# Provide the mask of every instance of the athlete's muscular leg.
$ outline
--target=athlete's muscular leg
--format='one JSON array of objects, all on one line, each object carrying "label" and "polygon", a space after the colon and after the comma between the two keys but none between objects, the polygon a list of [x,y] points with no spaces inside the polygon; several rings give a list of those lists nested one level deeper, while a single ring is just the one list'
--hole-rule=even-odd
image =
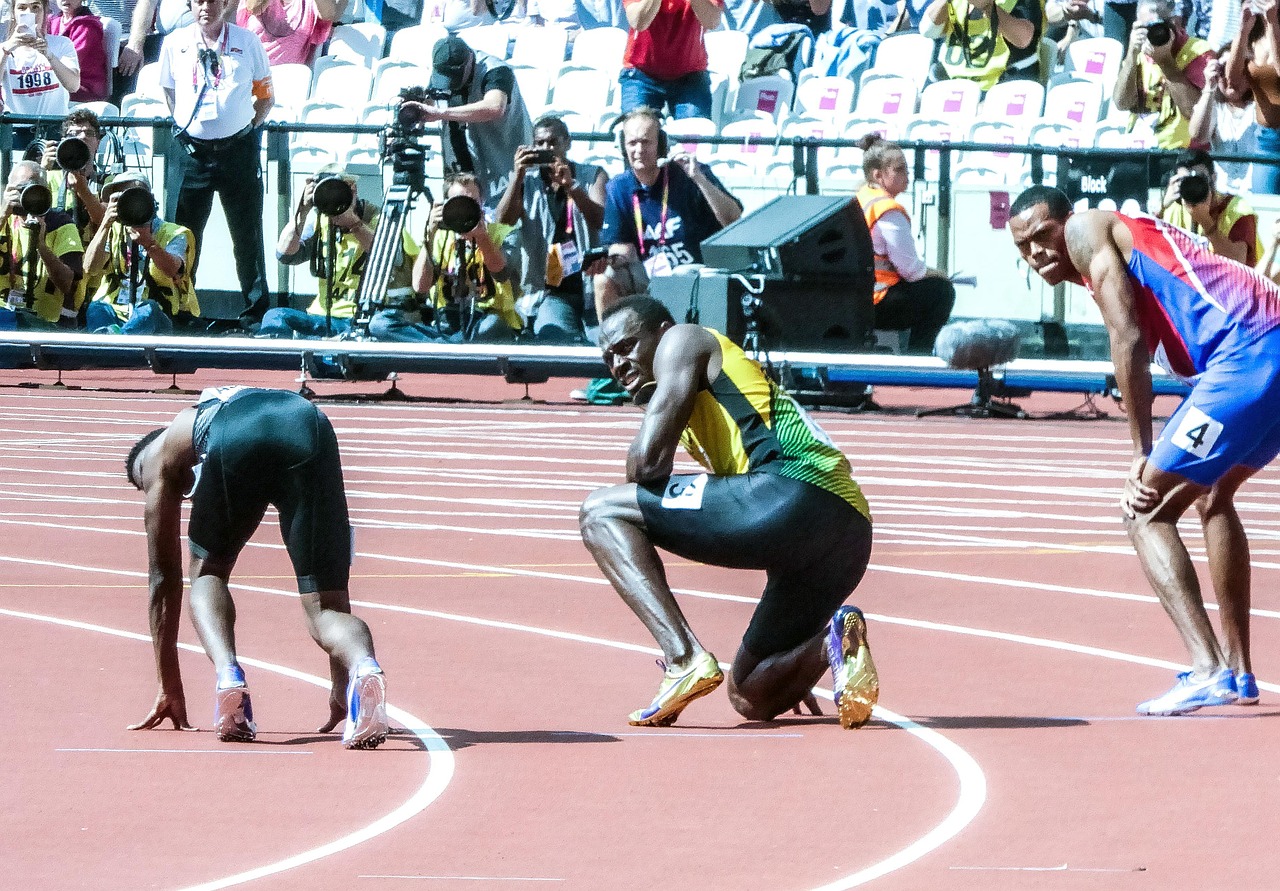
[{"label": "athlete's muscular leg", "polygon": [[1223,634],[1222,647],[1228,667],[1239,673],[1252,672],[1250,650],[1251,567],[1248,539],[1234,503],[1234,497],[1240,486],[1258,471],[1241,464],[1235,467],[1195,502],[1202,523],[1212,584],[1219,607]]},{"label": "athlete's muscular leg", "polygon": [[728,693],[731,704],[739,714],[750,720],[770,720],[804,700],[828,668],[828,663],[824,650],[825,631],[790,650],[759,659],[741,645],[736,655],[728,679]]},{"label": "athlete's muscular leg", "polygon": [[647,535],[635,484],[625,484],[598,490],[586,498],[580,512],[580,526],[583,540],[607,579],[656,640],[669,666],[684,667],[703,650],[690,628],[670,589],[660,557]]},{"label": "athlete's muscular leg", "polygon": [[190,563],[191,590],[190,599],[190,612],[194,627],[208,656],[218,672],[236,662],[234,627],[236,616],[235,606],[228,589],[229,576],[235,565],[235,558],[226,559],[193,557]]},{"label": "athlete's muscular leg", "polygon": [[1187,550],[1177,531],[1177,521],[1195,501],[1206,493],[1206,489],[1178,475],[1158,469],[1147,462],[1141,481],[1161,494],[1159,503],[1151,510],[1126,519],[1125,524],[1147,578],[1183,640],[1191,658],[1193,677],[1202,681],[1225,665],[1224,657],[1204,607],[1199,581]]},{"label": "athlete's muscular leg", "polygon": [[301,594],[301,599],[309,632],[313,640],[329,655],[331,675],[330,719],[319,731],[325,733],[346,717],[346,690],[351,673],[363,659],[375,657],[371,632],[363,620],[351,614],[349,593],[345,589]]}]

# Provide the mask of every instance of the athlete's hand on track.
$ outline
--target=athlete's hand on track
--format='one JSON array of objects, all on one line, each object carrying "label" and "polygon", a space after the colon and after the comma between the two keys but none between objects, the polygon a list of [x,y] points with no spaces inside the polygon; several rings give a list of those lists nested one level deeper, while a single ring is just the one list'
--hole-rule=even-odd
[{"label": "athlete's hand on track", "polygon": [[1121,500],[1121,507],[1127,517],[1131,519],[1135,518],[1138,513],[1147,513],[1154,509],[1160,502],[1159,491],[1141,482],[1141,476],[1147,460],[1145,456],[1135,458],[1125,483],[1124,490]]},{"label": "athlete's hand on track", "polygon": [[199,729],[188,723],[184,696],[181,694],[169,695],[163,689],[158,693],[155,703],[150,712],[144,720],[136,724],[128,726],[127,730],[146,730],[159,728],[166,719],[172,721],[174,729],[186,731],[195,731]]},{"label": "athlete's hand on track", "polygon": [[816,698],[812,692],[808,692],[802,700],[793,706],[793,713],[796,715],[802,715],[801,705],[805,705],[809,710],[811,715],[819,716],[823,715]]},{"label": "athlete's hand on track", "polygon": [[347,715],[347,707],[343,696],[336,689],[331,694],[329,702],[330,710],[329,720],[319,728],[316,732],[325,733],[332,731]]}]

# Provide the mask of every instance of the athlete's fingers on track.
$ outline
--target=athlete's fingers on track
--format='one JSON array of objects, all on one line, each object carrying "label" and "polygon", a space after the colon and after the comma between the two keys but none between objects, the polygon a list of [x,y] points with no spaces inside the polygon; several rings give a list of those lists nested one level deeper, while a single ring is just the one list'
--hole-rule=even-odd
[{"label": "athlete's fingers on track", "polygon": [[801,706],[806,706],[809,710],[811,715],[820,716],[823,714],[820,708],[817,700],[814,694],[810,692],[799,702],[793,708],[793,713],[798,716],[803,714]]},{"label": "athlete's fingers on track", "polygon": [[344,704],[330,701],[331,712],[329,718],[324,724],[317,729],[317,732],[326,733],[332,731],[340,721],[344,720],[346,716],[346,709]]}]

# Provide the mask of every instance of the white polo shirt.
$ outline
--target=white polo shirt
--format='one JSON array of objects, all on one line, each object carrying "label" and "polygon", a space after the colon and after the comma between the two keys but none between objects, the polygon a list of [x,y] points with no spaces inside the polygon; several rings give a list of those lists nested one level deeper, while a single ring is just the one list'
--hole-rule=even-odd
[{"label": "white polo shirt", "polygon": [[[185,126],[190,136],[204,140],[220,139],[235,135],[253,122],[255,97],[271,96],[271,78],[268,58],[258,37],[247,30],[234,25],[225,25],[220,39],[206,43],[197,23],[168,34],[164,39],[160,57],[160,86],[174,93],[174,120],[179,129]],[[200,61],[200,49],[207,48],[216,52],[218,61],[216,74]]]},{"label": "white polo shirt", "polygon": [[[34,115],[65,116],[69,107],[69,92],[61,84],[48,59],[29,47],[19,47],[3,60],[3,78],[0,82],[0,95],[5,110],[13,114]],[[70,69],[79,72],[79,63],[75,48],[70,39],[61,35],[47,35],[48,56],[56,58]]]}]

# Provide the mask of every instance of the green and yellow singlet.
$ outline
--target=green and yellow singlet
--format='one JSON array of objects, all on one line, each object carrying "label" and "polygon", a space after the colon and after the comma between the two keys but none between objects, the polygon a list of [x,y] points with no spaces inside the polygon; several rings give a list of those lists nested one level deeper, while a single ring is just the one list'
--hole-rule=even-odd
[{"label": "green and yellow singlet", "polygon": [[707,329],[716,339],[721,350],[722,370],[709,389],[697,393],[694,410],[680,441],[691,457],[717,476],[737,475],[752,471],[766,471],[807,482],[839,496],[870,520],[869,507],[857,483],[852,478],[848,460],[787,392],[782,392],[738,346],[714,330]]}]

